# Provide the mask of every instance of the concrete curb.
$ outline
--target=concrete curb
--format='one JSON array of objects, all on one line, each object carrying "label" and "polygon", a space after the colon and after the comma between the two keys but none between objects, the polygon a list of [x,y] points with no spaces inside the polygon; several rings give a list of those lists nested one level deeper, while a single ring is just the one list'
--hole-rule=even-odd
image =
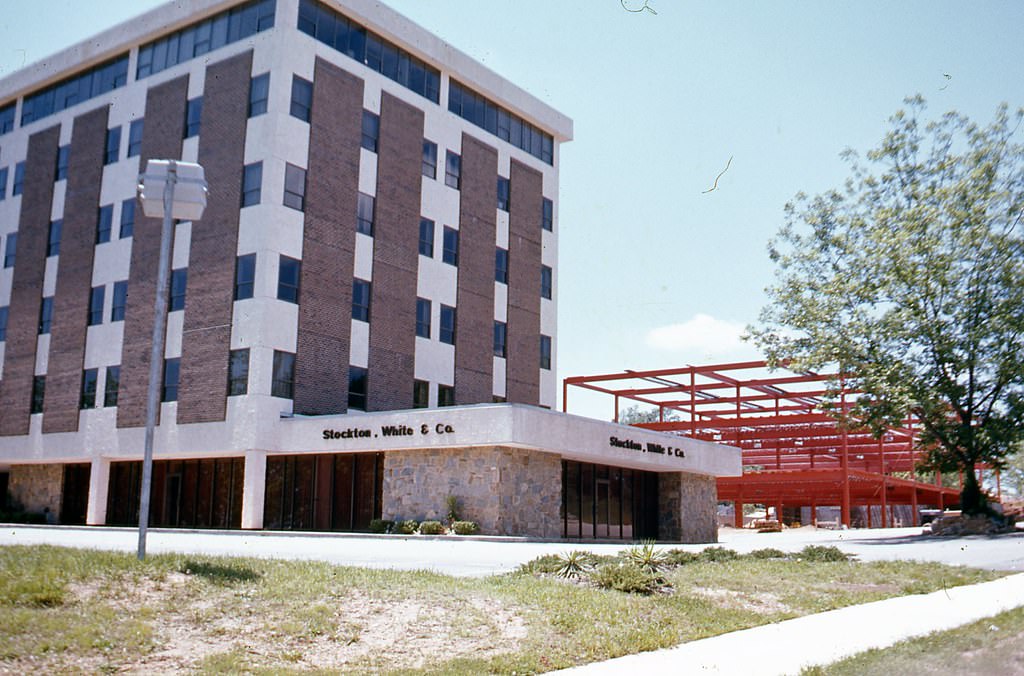
[{"label": "concrete curb", "polygon": [[821,613],[687,643],[673,648],[626,656],[553,673],[592,676],[607,674],[642,673],[646,676],[687,673],[758,675],[798,674],[805,667],[828,664],[873,648],[884,648],[903,640],[958,627],[1024,605],[1024,573],[989,582],[953,588],[923,595],[905,596]]}]

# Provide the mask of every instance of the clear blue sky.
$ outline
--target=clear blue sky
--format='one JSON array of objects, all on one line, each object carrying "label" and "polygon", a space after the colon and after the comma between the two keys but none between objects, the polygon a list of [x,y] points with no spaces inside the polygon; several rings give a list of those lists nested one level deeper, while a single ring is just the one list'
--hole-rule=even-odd
[{"label": "clear blue sky", "polygon": [[[619,0],[386,0],[389,5],[574,119],[576,139],[561,149],[558,377],[633,368],[663,367],[750,357],[752,348],[737,345],[737,331],[755,320],[773,273],[764,246],[781,225],[782,206],[798,191],[815,193],[840,184],[848,172],[838,155],[846,147],[864,150],[878,143],[905,95],[924,94],[934,116],[953,108],[986,122],[1000,102],[1024,106],[1024,2],[817,2],[648,1],[657,14],[626,12]],[[0,76],[161,3],[152,0],[1,0]],[[611,417],[611,402],[596,403],[572,392],[569,411]],[[704,194],[731,159],[714,192]],[[625,0],[627,8],[641,8],[644,0]]]}]

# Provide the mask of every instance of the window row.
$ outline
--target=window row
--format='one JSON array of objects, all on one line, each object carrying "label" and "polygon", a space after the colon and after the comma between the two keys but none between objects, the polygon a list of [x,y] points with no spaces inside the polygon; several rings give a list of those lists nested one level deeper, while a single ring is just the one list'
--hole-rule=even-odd
[{"label": "window row", "polygon": [[[120,365],[105,366],[103,400],[98,399],[99,368],[83,369],[79,395],[79,409],[84,410],[103,407],[114,407],[118,405],[118,398],[120,379]],[[38,414],[43,412],[46,384],[46,375],[35,375],[33,380],[30,409],[30,414]]]},{"label": "window row", "polygon": [[274,26],[276,0],[253,0],[220,13],[144,45],[139,48],[136,79],[141,79],[224,46],[249,37]]},{"label": "window row", "polygon": [[553,165],[553,137],[537,128],[517,115],[498,105],[453,79],[449,79],[449,111],[486,130],[490,133],[550,165]]},{"label": "window row", "polygon": [[435,103],[439,103],[440,81],[440,72],[436,69],[387,40],[316,0],[300,0],[297,28],[306,34]]},{"label": "window row", "polygon": [[25,96],[22,102],[21,127],[61,111],[127,84],[128,53],[88,69],[38,91]]}]

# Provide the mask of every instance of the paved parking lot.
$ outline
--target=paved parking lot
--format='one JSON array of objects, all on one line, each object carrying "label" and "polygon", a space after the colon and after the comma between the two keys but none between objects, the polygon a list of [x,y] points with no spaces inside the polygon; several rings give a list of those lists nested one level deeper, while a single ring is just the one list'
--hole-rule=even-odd
[{"label": "paved parking lot", "polygon": [[[287,533],[260,531],[195,531],[154,529],[149,532],[146,550],[151,553],[177,552],[256,557],[320,560],[345,565],[403,569],[427,569],[454,575],[482,575],[505,572],[539,555],[583,548],[598,553],[612,553],[626,547],[628,543],[537,542],[514,538],[488,538],[376,536],[349,534]],[[720,545],[744,552],[768,546],[794,552],[809,544],[835,545],[863,560],[922,560],[1003,570],[1024,571],[1024,532],[994,537],[974,536],[959,538],[922,537],[920,528],[829,530],[807,527],[779,533],[762,533],[726,528],[720,530]],[[6,525],[0,525],[0,545],[45,544],[135,552],[137,545],[137,530],[127,528]],[[697,551],[709,545],[662,545]]]}]

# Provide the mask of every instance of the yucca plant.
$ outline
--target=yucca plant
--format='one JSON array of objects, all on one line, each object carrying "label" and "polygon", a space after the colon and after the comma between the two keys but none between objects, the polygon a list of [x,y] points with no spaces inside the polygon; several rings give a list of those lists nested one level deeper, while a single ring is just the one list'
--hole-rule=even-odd
[{"label": "yucca plant", "polygon": [[570,579],[578,578],[587,573],[592,566],[591,557],[590,553],[585,551],[575,550],[558,556],[560,566],[557,572],[558,576],[563,578]]},{"label": "yucca plant", "polygon": [[632,547],[626,550],[626,558],[632,563],[642,569],[652,574],[657,574],[668,562],[668,556],[665,552],[655,549],[654,541],[644,541],[641,545]]}]

